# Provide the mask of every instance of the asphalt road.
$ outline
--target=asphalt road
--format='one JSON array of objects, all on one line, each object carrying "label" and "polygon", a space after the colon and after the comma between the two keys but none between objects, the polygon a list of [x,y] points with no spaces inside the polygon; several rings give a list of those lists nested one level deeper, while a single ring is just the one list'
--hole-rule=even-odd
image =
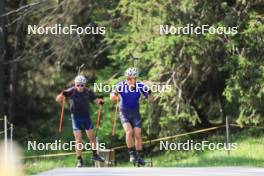
[{"label": "asphalt road", "polygon": [[193,167],[185,168],[155,168],[143,167],[139,168],[135,167],[136,168],[59,168],[35,175],[36,176],[264,176],[264,168],[253,168],[233,167],[201,167],[197,168]]}]

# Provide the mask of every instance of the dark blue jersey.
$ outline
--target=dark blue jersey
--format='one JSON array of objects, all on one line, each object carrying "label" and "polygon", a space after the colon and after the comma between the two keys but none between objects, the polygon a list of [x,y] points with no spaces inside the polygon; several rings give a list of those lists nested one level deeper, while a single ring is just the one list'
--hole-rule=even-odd
[{"label": "dark blue jersey", "polygon": [[142,93],[146,98],[149,96],[148,91],[148,87],[146,86],[142,83],[138,81],[136,83],[134,88],[133,89],[129,89],[128,83],[127,85],[125,81],[120,81],[115,87],[115,92],[117,92],[119,93],[121,98],[120,103],[120,109],[138,109],[139,107],[139,100]]},{"label": "dark blue jersey", "polygon": [[68,89],[64,91],[63,90],[63,95],[67,98],[69,99],[70,105],[70,109],[71,113],[77,115],[81,116],[89,114],[89,102],[92,102],[97,98],[94,92],[91,90],[87,88],[85,88],[83,92],[79,92],[73,87],[72,87]]}]

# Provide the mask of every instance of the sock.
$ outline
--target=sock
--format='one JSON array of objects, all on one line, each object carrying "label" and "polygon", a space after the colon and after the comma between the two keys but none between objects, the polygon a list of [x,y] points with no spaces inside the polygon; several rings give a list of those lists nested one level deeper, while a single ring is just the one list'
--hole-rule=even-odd
[{"label": "sock", "polygon": [[97,150],[92,150],[93,154],[93,156],[97,155]]},{"label": "sock", "polygon": [[128,152],[131,153],[135,151],[134,147],[130,147],[132,148],[128,148]]},{"label": "sock", "polygon": [[143,155],[144,155],[142,150],[137,150],[137,153],[139,157],[143,157]]}]

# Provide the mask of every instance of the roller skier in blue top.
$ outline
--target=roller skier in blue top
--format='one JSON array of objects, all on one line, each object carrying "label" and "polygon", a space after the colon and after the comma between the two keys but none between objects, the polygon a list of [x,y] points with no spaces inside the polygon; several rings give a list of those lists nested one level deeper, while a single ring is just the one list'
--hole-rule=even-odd
[{"label": "roller skier in blue top", "polygon": [[[147,86],[143,82],[137,81],[138,73],[136,68],[132,67],[127,69],[125,73],[126,80],[120,82],[116,84],[115,89],[110,95],[110,101],[118,101],[120,98],[119,111],[119,117],[126,134],[126,142],[130,158],[130,162],[137,163],[143,165],[145,165],[144,157],[142,148],[141,127],[141,116],[139,110],[139,101],[142,94],[147,99],[153,100],[153,98],[150,94],[151,92]],[[134,142],[135,148],[133,145]]]}]

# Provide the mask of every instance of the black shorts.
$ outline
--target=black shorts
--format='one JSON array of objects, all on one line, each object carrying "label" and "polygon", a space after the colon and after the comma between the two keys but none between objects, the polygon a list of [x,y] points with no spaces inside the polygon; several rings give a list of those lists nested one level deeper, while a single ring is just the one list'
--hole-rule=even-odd
[{"label": "black shorts", "polygon": [[88,114],[86,115],[82,115],[82,116],[74,114],[71,114],[72,118],[72,125],[73,131],[79,131],[83,129],[83,127],[86,131],[87,130],[93,129],[93,125],[89,115]]}]

